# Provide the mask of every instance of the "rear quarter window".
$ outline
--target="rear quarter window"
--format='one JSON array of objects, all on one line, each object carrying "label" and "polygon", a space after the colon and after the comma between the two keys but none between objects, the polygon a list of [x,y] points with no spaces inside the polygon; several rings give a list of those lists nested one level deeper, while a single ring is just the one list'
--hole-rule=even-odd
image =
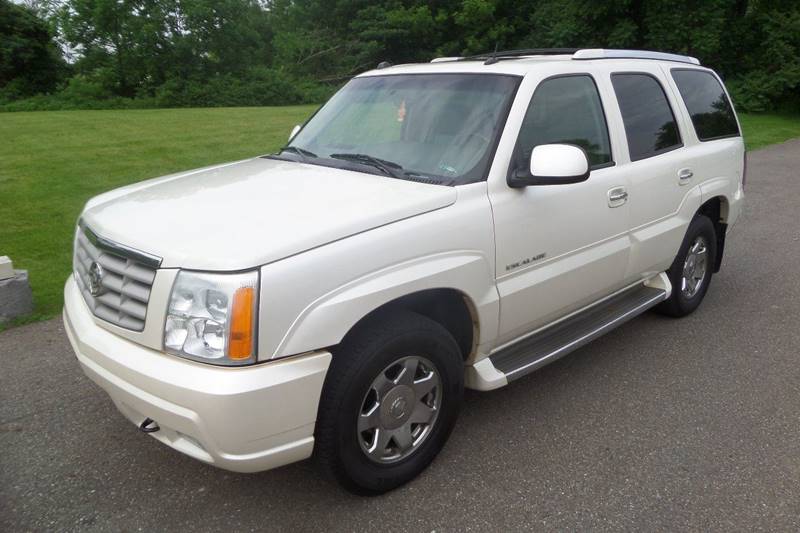
[{"label": "rear quarter window", "polygon": [[671,73],[689,113],[697,136],[702,141],[706,141],[740,135],[736,119],[731,104],[720,83],[711,73],[703,71],[690,69],[673,69]]}]

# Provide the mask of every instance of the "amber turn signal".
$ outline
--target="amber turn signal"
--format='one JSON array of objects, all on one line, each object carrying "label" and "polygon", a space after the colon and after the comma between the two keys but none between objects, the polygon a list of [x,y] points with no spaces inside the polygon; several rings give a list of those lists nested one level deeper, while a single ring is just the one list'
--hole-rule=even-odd
[{"label": "amber turn signal", "polygon": [[243,287],[236,290],[233,300],[230,327],[230,331],[228,357],[233,360],[244,360],[250,358],[253,352],[254,325],[253,314],[254,311],[255,289],[251,287]]}]

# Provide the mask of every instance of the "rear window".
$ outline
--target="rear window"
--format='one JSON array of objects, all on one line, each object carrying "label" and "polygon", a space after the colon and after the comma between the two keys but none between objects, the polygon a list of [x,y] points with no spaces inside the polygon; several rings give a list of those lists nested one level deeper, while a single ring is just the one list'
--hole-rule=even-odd
[{"label": "rear window", "polygon": [[652,75],[641,73],[621,73],[612,75],[612,81],[622,115],[631,161],[636,161],[667,152],[682,146],[681,140],[675,118],[661,84]]},{"label": "rear window", "polygon": [[672,75],[690,115],[695,130],[699,139],[705,141],[739,135],[739,130],[731,104],[718,80],[710,73],[698,70],[680,69],[672,69]]}]

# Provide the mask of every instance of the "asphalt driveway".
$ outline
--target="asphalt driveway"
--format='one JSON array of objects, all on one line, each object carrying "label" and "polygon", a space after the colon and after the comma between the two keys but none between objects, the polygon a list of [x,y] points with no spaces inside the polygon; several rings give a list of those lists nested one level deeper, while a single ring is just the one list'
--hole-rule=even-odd
[{"label": "asphalt driveway", "polygon": [[389,495],[368,499],[353,497],[318,476],[309,462],[255,475],[231,474],[196,462],[143,435],[119,415],[104,393],[82,374],[72,354],[59,319],[0,333],[0,530],[346,530],[462,531],[467,530],[573,529],[704,530],[800,529],[800,167],[800,139],[750,153],[746,212],[728,243],[724,264],[698,313],[680,321],[647,314],[554,364],[495,393],[468,393],[463,414],[444,452],[420,478]]}]

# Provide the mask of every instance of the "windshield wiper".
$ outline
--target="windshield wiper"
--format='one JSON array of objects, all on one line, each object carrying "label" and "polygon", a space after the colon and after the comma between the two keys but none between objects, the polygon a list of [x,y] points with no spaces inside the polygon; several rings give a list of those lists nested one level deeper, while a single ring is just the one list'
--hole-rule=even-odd
[{"label": "windshield wiper", "polygon": [[278,151],[279,154],[283,152],[289,152],[294,153],[299,155],[303,161],[307,161],[309,157],[310,158],[317,158],[318,156],[314,153],[308,150],[294,146],[285,146]]},{"label": "windshield wiper", "polygon": [[335,153],[328,156],[331,158],[357,162],[363,164],[372,166],[378,168],[386,174],[394,178],[401,179],[405,178],[402,172],[403,167],[396,163],[371,156],[367,154],[351,153]]}]

